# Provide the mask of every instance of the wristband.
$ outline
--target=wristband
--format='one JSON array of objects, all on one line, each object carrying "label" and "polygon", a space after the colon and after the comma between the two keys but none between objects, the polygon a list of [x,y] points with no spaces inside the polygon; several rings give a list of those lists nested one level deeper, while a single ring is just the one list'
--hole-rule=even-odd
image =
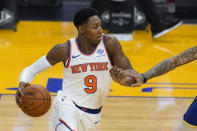
[{"label": "wristband", "polygon": [[143,78],[143,82],[146,83],[147,81],[147,77],[143,74],[141,74],[142,78]]},{"label": "wristband", "polygon": [[20,82],[22,81],[26,83],[30,83],[34,78],[36,75],[37,74],[51,67],[52,66],[48,61],[46,58],[46,56],[44,56],[42,57],[35,62],[30,66],[29,66],[23,70],[20,76]]}]

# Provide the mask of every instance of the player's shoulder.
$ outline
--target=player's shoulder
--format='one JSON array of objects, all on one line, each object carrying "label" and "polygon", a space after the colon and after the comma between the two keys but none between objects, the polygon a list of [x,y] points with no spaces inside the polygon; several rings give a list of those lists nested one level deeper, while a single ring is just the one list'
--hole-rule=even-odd
[{"label": "player's shoulder", "polygon": [[69,41],[65,41],[67,42],[57,44],[52,48],[55,49],[58,51],[67,51],[68,50],[70,46],[70,42]]},{"label": "player's shoulder", "polygon": [[69,45],[69,43],[67,42],[63,43],[60,43],[55,45],[54,47],[58,49],[67,48]]},{"label": "player's shoulder", "polygon": [[50,51],[51,52],[54,54],[55,54],[59,56],[65,56],[66,55],[67,57],[69,50],[69,48],[70,46],[68,42],[64,42],[66,43],[60,43],[55,45]]},{"label": "player's shoulder", "polygon": [[105,33],[104,37],[106,44],[109,45],[110,43],[110,45],[119,41],[117,39],[116,37],[111,35],[106,35]]},{"label": "player's shoulder", "polygon": [[49,60],[52,65],[53,65],[61,61],[65,62],[66,58],[67,59],[69,55],[69,44],[67,43],[59,43],[61,44],[57,44],[48,52],[47,56],[48,62]]},{"label": "player's shoulder", "polygon": [[109,52],[113,52],[114,49],[115,51],[116,47],[119,47],[120,45],[120,43],[116,37],[111,35],[104,35],[104,37],[105,45],[106,45]]}]

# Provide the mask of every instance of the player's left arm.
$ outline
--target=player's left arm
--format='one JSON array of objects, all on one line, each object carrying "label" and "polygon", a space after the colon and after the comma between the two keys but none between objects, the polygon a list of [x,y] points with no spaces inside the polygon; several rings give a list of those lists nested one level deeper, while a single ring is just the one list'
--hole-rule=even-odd
[{"label": "player's left arm", "polygon": [[151,79],[151,78],[159,76],[164,74],[180,66],[188,63],[193,61],[197,59],[197,46],[190,48],[179,54],[173,57],[167,59],[161,62],[155,66],[145,73],[143,74],[145,75],[147,79]]},{"label": "player's left arm", "polygon": [[30,85],[30,83],[38,73],[42,72],[47,69],[51,67],[57,63],[61,62],[65,63],[66,60],[68,56],[68,42],[63,44],[58,44],[51,49],[48,53],[47,55],[43,56],[37,60],[31,65],[25,68],[21,73],[19,82],[19,87],[16,94],[16,98],[18,101],[18,97],[22,95],[23,95],[22,89],[29,85]]},{"label": "player's left arm", "polygon": [[[113,67],[110,71],[110,72],[112,79],[120,84],[125,86],[129,86],[133,83],[135,83],[139,81],[141,76],[135,71],[130,63],[130,62],[124,53],[121,46],[119,41],[114,37],[107,36],[106,38],[106,42],[108,50],[110,54],[112,61]],[[131,79],[130,74],[132,74],[132,78]]]},{"label": "player's left arm", "polygon": [[143,82],[140,84],[136,86],[139,86],[144,83],[148,80],[155,77],[168,73],[168,72],[173,70],[178,67],[191,62],[195,60],[197,60],[197,46],[195,46],[193,47],[188,49],[177,55],[173,57],[167,58],[169,59],[164,60],[156,65],[154,66],[149,70],[143,74]]}]

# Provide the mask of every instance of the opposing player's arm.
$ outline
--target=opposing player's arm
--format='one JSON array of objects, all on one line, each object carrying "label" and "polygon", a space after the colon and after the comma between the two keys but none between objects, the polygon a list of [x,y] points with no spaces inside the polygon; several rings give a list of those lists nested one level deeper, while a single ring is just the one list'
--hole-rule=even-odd
[{"label": "opposing player's arm", "polygon": [[[130,86],[132,83],[137,82],[141,79],[139,79],[139,74],[135,71],[134,70],[125,54],[124,54],[121,46],[119,41],[114,37],[107,36],[109,37],[106,37],[107,48],[111,57],[113,65],[113,67],[110,71],[110,72],[112,79],[122,85],[126,86]],[[133,79],[130,79],[132,78],[128,76],[131,74],[133,74]]]},{"label": "opposing player's arm", "polygon": [[145,79],[149,80],[150,79],[154,77],[156,77],[164,74],[180,66],[188,63],[193,61],[197,59],[197,46],[193,46],[195,47],[190,48],[179,54],[173,57],[167,59],[163,61],[156,65],[146,72],[144,74]]}]

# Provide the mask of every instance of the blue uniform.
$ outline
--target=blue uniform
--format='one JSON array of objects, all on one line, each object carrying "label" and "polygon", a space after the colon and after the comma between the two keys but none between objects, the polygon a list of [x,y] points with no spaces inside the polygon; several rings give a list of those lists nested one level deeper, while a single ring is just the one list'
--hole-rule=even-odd
[{"label": "blue uniform", "polygon": [[184,115],[184,120],[186,123],[186,124],[190,126],[190,125],[193,126],[197,126],[197,97],[195,97],[194,101],[192,103],[189,107],[188,109]]}]

